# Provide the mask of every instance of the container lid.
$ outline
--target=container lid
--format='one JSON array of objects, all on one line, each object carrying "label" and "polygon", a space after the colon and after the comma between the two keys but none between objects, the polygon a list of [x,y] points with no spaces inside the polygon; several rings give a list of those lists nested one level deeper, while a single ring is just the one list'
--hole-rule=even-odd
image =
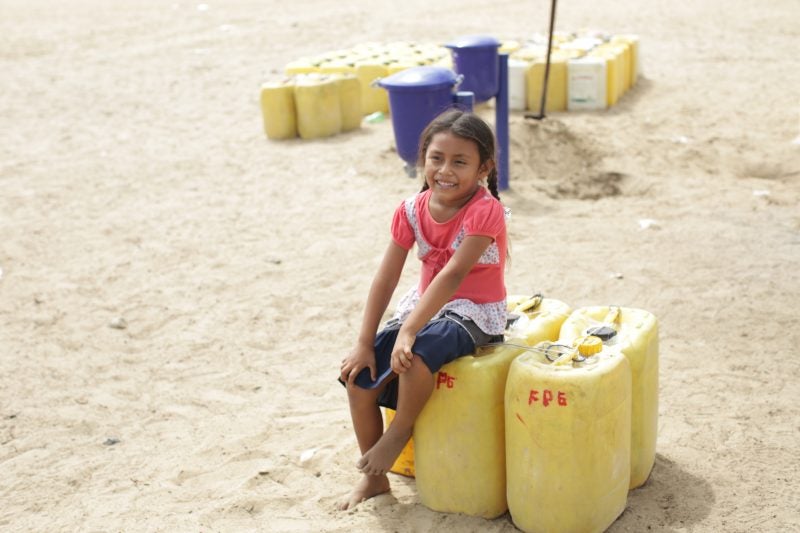
[{"label": "container lid", "polygon": [[617,335],[617,331],[611,327],[604,325],[593,327],[587,330],[587,334],[593,336],[600,338],[604,342],[608,341]]},{"label": "container lid", "polygon": [[603,346],[601,339],[595,336],[588,336],[580,340],[577,346],[578,350],[581,356],[587,357],[595,355],[601,351]]},{"label": "container lid", "polygon": [[401,91],[417,91],[420,89],[435,89],[454,86],[458,80],[457,75],[449,69],[443,67],[429,66],[421,66],[406,69],[389,76],[378,81],[378,85],[387,89]]},{"label": "container lid", "polygon": [[457,38],[453,41],[445,45],[447,48],[454,49],[477,49],[492,48],[496,49],[501,46],[501,42],[490,36],[474,35],[470,35]]}]

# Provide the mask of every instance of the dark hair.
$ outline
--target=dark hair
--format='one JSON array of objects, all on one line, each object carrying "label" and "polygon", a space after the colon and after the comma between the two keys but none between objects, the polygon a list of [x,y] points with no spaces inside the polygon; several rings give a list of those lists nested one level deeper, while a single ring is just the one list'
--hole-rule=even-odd
[{"label": "dark hair", "polygon": [[[481,165],[490,160],[496,161],[495,137],[493,131],[486,122],[475,114],[458,109],[451,109],[444,112],[432,120],[424,130],[420,137],[418,163],[423,168],[427,149],[435,135],[442,132],[450,132],[459,137],[473,141],[477,146]],[[492,195],[499,200],[497,170],[495,164],[487,176],[487,185]],[[428,190],[427,179],[421,190]]]}]

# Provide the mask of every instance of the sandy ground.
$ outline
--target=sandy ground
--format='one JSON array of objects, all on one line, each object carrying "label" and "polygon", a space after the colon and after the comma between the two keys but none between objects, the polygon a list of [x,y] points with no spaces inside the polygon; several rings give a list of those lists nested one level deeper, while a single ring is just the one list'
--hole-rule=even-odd
[{"label": "sandy ground", "polygon": [[[320,141],[269,142],[262,133],[257,87],[292,59],[370,41],[441,41],[476,32],[514,39],[547,30],[549,1],[383,1],[213,2],[0,0],[0,530],[14,531],[514,531],[508,515],[492,520],[432,512],[420,504],[412,480],[393,476],[394,492],[342,513],[333,506],[356,480],[357,449],[342,388],[334,381],[339,362],[354,340],[368,284],[384,249],[392,208],[419,185],[404,176],[389,121]],[[618,105],[606,112],[553,114],[541,124],[512,116],[512,188],[502,196],[512,210],[510,292],[540,291],[575,307],[609,303],[651,310],[661,321],[661,377],[658,451],[650,481],[629,495],[627,510],[608,531],[800,532],[799,418],[800,184],[800,5],[795,0],[678,2],[576,0],[559,6],[557,28],[639,33],[643,43],[643,77]],[[412,283],[417,267],[411,263],[403,283]],[[127,329],[109,327],[121,317]]]}]

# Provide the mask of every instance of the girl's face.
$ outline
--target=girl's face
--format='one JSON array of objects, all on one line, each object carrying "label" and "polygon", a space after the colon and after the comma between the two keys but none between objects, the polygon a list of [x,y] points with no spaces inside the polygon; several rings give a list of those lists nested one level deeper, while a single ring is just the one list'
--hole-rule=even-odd
[{"label": "girl's face", "polygon": [[486,177],[493,164],[490,160],[481,164],[478,148],[475,142],[458,136],[449,131],[438,132],[433,136],[425,154],[424,173],[427,184],[438,201],[442,203],[459,207],[467,202],[478,188],[480,180]]}]

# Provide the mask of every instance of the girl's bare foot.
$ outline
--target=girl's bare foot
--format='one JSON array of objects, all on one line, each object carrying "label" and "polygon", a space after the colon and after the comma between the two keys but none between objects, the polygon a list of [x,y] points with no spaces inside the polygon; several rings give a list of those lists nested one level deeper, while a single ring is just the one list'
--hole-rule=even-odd
[{"label": "girl's bare foot", "polygon": [[356,465],[361,472],[368,476],[376,476],[385,475],[390,469],[408,441],[411,435],[411,431],[405,432],[395,431],[391,425],[390,428],[381,437],[375,445],[360,458]]},{"label": "girl's bare foot", "polygon": [[390,484],[388,478],[385,474],[374,476],[365,474],[356,486],[349,496],[347,500],[342,502],[339,506],[339,510],[345,510],[353,508],[360,503],[373,497],[390,491]]}]

